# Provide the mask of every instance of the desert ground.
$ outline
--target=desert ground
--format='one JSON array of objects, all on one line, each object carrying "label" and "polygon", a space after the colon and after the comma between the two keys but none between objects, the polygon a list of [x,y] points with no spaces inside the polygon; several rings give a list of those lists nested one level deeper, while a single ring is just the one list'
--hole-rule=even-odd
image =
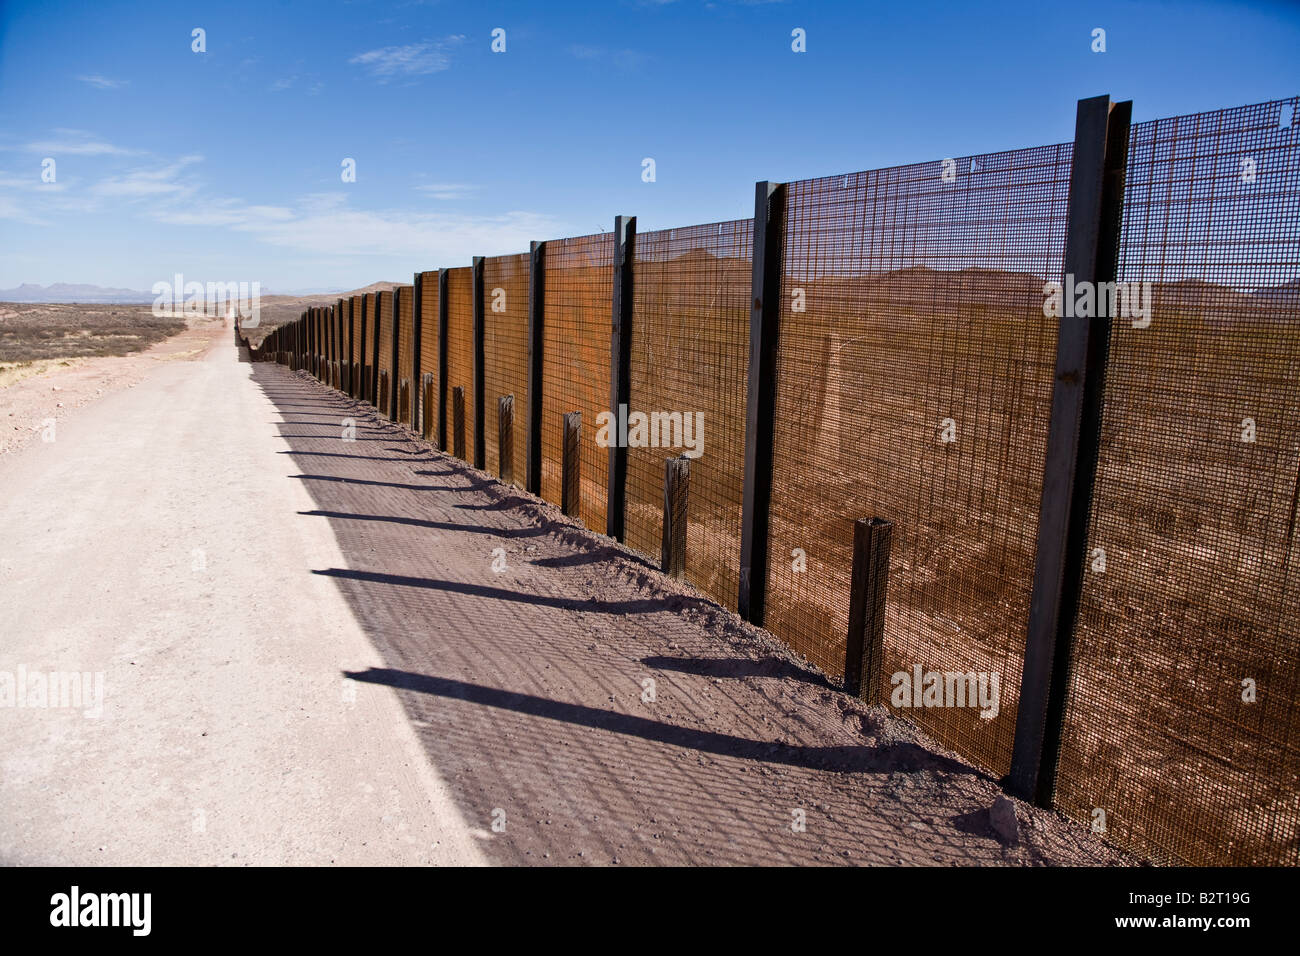
[{"label": "desert ground", "polygon": [[[1079,825],[1025,804],[1001,803],[997,781],[885,712],[852,702],[780,643],[540,501],[460,463],[307,376],[239,355],[229,329],[189,328],[182,360],[143,353],[63,410],[55,441],[31,441],[0,460],[0,518],[13,545],[0,556],[0,597],[8,612],[0,668],[102,674],[102,708],[0,708],[0,860],[12,863],[711,863],[1120,864],[1134,861]],[[26,379],[52,390],[114,358]]]},{"label": "desert ground", "polygon": [[122,355],[141,350],[185,328],[185,320],[179,317],[155,317],[148,305],[52,304],[13,303],[0,302],[0,385],[10,379],[13,373],[26,363],[39,363],[97,356]]},{"label": "desert ground", "polygon": [[[0,363],[0,458],[45,436],[57,435],[57,428],[73,411],[119,389],[134,387],[153,368],[163,363],[190,362],[203,353],[223,330],[221,320],[196,315],[183,320],[154,320],[146,308],[126,310],[116,306],[123,314],[102,327],[114,330],[103,335],[71,336],[72,343],[53,338],[58,344],[28,344],[5,354],[26,357],[56,348],[67,353],[62,357],[17,358]],[[24,306],[37,314],[28,315],[29,329],[44,330],[57,329],[103,307],[77,306]],[[13,337],[39,342],[37,335],[29,333]],[[110,350],[129,348],[133,350],[119,353]],[[118,330],[141,330],[120,334]],[[0,324],[2,330],[12,319]]]}]

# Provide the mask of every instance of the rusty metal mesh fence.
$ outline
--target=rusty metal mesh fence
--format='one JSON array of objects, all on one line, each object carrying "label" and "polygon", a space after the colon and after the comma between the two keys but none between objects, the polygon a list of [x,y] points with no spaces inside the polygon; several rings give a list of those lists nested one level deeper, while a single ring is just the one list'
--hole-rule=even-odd
[{"label": "rusty metal mesh fence", "polygon": [[512,470],[515,483],[523,486],[526,474],[527,434],[528,288],[530,272],[530,255],[525,253],[488,258],[483,263],[484,305],[485,450],[487,471],[500,475],[498,400],[503,395],[514,395],[514,416],[512,432]]},{"label": "rusty metal mesh fence", "polygon": [[1064,144],[861,173],[790,183],[786,208],[787,240],[782,288],[766,623],[770,629],[835,677],[844,673],[854,519],[873,516],[894,521],[880,697],[890,702],[896,674],[976,672],[999,680],[1000,708],[908,706],[906,714],[956,751],[1001,774],[1009,770],[1029,602],[1056,344],[1056,328],[1042,317],[1043,284],[1061,273],[1072,146]]},{"label": "rusty metal mesh fence", "polygon": [[340,390],[348,391],[351,385],[348,378],[353,346],[352,303],[351,298],[346,298],[341,301],[340,307],[339,340],[338,354]]},{"label": "rusty metal mesh fence", "polygon": [[363,297],[363,306],[365,317],[365,335],[363,343],[363,382],[365,389],[363,397],[367,402],[375,398],[376,362],[377,322],[376,312],[377,308],[377,297],[375,293],[366,293]]},{"label": "rusty metal mesh fence", "polygon": [[[1161,862],[1300,865],[1300,541],[1300,150],[1295,99],[1134,125],[1130,138],[1119,262],[1121,316],[1112,321],[1092,518],[1055,786],[1058,807]],[[1061,278],[1072,146],[1064,144],[789,183],[786,190],[765,626],[835,678],[843,675],[855,518],[893,521],[884,657],[876,695],[956,751],[999,775],[1009,771],[1032,583],[1058,323],[1043,317],[1044,282]],[[655,558],[661,542],[664,460],[702,439],[692,470],[686,575],[706,594],[734,609],[738,590],[753,222],[746,220],[637,235],[629,410],[704,427],[665,438],[657,427],[629,443],[626,534],[629,545]],[[608,232],[546,243],[542,424],[542,497],[561,502],[562,415],[582,412],[580,519],[604,531],[609,450],[596,444],[597,415],[609,408],[613,235]],[[485,437],[489,470],[498,472],[496,398],[515,395],[514,476],[522,482],[526,455],[529,255],[485,259]],[[448,446],[454,431],[452,388],[464,387],[465,455],[475,446],[471,268],[448,272],[447,380],[435,382],[447,404]],[[390,367],[393,294],[366,297],[367,337],[361,338],[362,297],[344,303],[352,321],[342,351],[358,366]],[[988,675],[997,680],[996,698],[970,707],[927,706],[895,685],[920,673]],[[438,374],[438,271],[423,273],[422,370]],[[316,312],[268,340],[285,350],[329,351]],[[403,320],[392,388],[411,373],[411,322]],[[410,286],[396,292],[404,320],[414,307]]]},{"label": "rusty metal mesh fence", "polygon": [[561,501],[563,414],[575,411],[582,413],[580,516],[586,526],[603,533],[606,528],[608,449],[596,445],[596,414],[609,408],[612,299],[613,232],[546,242],[543,341],[542,454],[542,497],[558,505]]},{"label": "rusty metal mesh fence", "polygon": [[[395,307],[398,317],[397,325],[398,335],[398,366],[394,373],[394,388],[398,389],[404,381],[409,389],[417,387],[410,382],[412,371],[414,351],[414,330],[413,319],[414,289],[412,285],[399,286],[395,291]],[[411,424],[412,397],[409,390],[405,394],[399,390],[398,420],[407,425]]]},{"label": "rusty metal mesh fence", "polygon": [[1113,325],[1089,546],[1056,787],[1057,804],[1070,814],[1093,823],[1099,808],[1111,837],[1168,861],[1196,864],[1300,864],[1300,557],[1296,529],[1300,481],[1300,149],[1296,125],[1281,125],[1298,104],[1291,100],[1135,124],[1131,130],[1118,275],[1139,297]]},{"label": "rusty metal mesh fence", "polygon": [[339,364],[340,376],[349,359],[350,351],[350,331],[349,326],[351,311],[350,301],[342,298],[336,306],[338,316],[336,336],[336,360]]},{"label": "rusty metal mesh fence", "polygon": [[[418,390],[418,420],[412,424],[421,434],[435,439],[438,410],[438,397],[441,384],[438,380],[438,358],[439,354],[438,327],[439,297],[438,270],[421,272],[421,288],[420,329],[421,353],[420,382],[414,383],[412,387]],[[424,391],[423,378],[427,373],[433,376],[433,389],[427,397]],[[426,397],[430,400],[429,406],[425,407]]]},{"label": "rusty metal mesh fence", "polygon": [[348,320],[347,345],[345,351],[345,360],[351,363],[350,375],[351,390],[355,390],[361,351],[360,342],[361,309],[359,297],[352,296],[345,300],[346,304]]},{"label": "rusty metal mesh fence", "polygon": [[342,298],[335,308],[338,316],[336,330],[336,353],[335,357],[339,367],[339,373],[341,377],[349,359],[350,345],[349,332],[350,310],[350,301]]},{"label": "rusty metal mesh fence", "polygon": [[461,267],[448,270],[447,374],[446,393],[448,452],[454,451],[454,388],[463,387],[464,399],[464,459],[472,461],[474,444],[474,422],[473,301],[472,267]]},{"label": "rusty metal mesh fence", "polygon": [[344,342],[344,325],[346,313],[346,304],[340,299],[331,309],[331,359],[335,366],[335,373],[337,377],[343,360],[342,353]]},{"label": "rusty metal mesh fence", "polygon": [[392,357],[394,327],[393,322],[393,294],[390,290],[377,293],[377,328],[379,352],[377,363],[378,388],[377,393],[381,413],[386,415],[389,408],[386,389],[394,388],[393,380]]},{"label": "rusty metal mesh fence", "polygon": [[350,344],[350,360],[353,364],[355,375],[362,360],[361,326],[362,296],[355,295],[350,298],[351,327],[352,333]]},{"label": "rusty metal mesh fence", "polygon": [[695,587],[732,610],[737,604],[743,482],[752,256],[752,219],[637,234],[635,250],[625,534],[627,544],[658,561],[662,543],[665,459],[698,451],[691,464],[686,574]]}]

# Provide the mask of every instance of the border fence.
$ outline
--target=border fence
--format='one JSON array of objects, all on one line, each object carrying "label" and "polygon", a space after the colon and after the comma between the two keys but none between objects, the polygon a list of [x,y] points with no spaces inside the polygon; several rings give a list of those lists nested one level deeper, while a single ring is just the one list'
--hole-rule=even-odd
[{"label": "border fence", "polygon": [[907,717],[1020,796],[1062,811],[1158,863],[1300,864],[1300,136],[1295,119],[1300,97],[1132,125],[1130,105],[1101,97],[1079,101],[1074,142],[791,182],[757,184],[754,218],[638,234],[634,217],[618,217],[611,233],[534,243],[528,253],[474,259],[472,265],[415,274],[413,285],[312,310],[267,336],[254,358],[309,371],[469,462],[558,505],[592,529],[618,539],[781,639],[857,696]]}]

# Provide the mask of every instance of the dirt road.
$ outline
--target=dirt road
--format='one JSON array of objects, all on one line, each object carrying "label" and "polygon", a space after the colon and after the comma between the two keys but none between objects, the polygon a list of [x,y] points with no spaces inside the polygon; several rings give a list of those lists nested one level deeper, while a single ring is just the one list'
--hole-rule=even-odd
[{"label": "dirt road", "polygon": [[56,443],[36,443],[0,462],[3,629],[0,669],[104,673],[103,715],[72,709],[0,708],[0,856],[5,862],[301,863],[815,863],[1014,864],[1131,862],[1082,828],[1021,805],[1019,841],[999,837],[989,824],[996,782],[929,743],[906,724],[856,705],[771,640],[551,509],[435,451],[328,388],[275,365],[239,363],[225,335],[201,361],[156,367],[135,388],[104,398],[59,426]]},{"label": "dirt road", "polygon": [[[102,674],[102,713],[94,717],[95,677],[79,707],[0,704],[0,862],[41,864],[451,863],[479,861],[478,844],[428,762],[390,689],[344,680],[343,672],[382,664],[332,581],[310,572],[343,561],[327,525],[293,517],[312,503],[279,439],[275,405],[249,381],[250,365],[237,362],[229,331],[206,339],[203,359],[152,365],[134,386],[108,394],[58,423],[54,442],[37,441],[0,460],[0,526],[5,544],[0,559],[0,675]],[[283,610],[283,594],[301,598],[292,614]]]}]

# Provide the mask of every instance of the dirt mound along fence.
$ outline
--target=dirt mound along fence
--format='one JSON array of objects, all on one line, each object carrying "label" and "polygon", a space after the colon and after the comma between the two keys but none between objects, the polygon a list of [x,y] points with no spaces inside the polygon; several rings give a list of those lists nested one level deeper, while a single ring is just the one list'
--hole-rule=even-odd
[{"label": "dirt mound along fence", "polygon": [[522,486],[657,561],[669,562],[706,595],[768,629],[852,692],[908,718],[1021,796],[1060,810],[1161,863],[1300,864],[1300,153],[1295,98],[1132,125],[1130,105],[1100,97],[1078,103],[1074,142],[756,187],[754,219],[638,233],[634,217],[616,217],[613,232],[534,243],[528,252],[416,275],[414,285],[313,310],[268,335],[254,357],[305,370],[375,405],[384,379],[383,411],[471,463]]}]

